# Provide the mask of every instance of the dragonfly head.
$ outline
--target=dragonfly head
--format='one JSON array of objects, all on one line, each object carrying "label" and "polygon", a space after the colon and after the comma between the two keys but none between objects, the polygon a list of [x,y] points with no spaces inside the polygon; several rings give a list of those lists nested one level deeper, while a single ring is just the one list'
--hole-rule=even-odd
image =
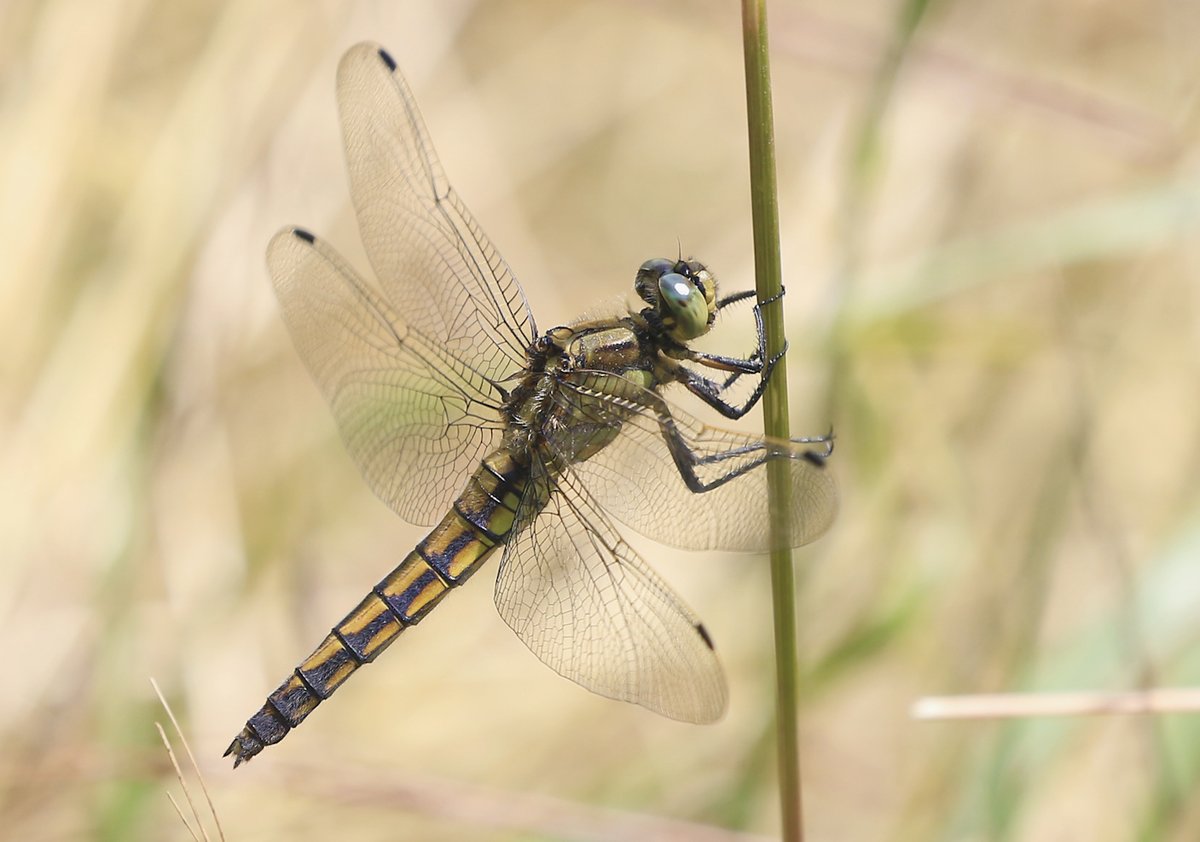
[{"label": "dragonfly head", "polygon": [[683,343],[707,333],[715,320],[717,307],[716,279],[703,264],[694,260],[675,260],[657,258],[646,261],[638,270],[635,289],[640,298],[649,304],[669,337],[679,343]]}]

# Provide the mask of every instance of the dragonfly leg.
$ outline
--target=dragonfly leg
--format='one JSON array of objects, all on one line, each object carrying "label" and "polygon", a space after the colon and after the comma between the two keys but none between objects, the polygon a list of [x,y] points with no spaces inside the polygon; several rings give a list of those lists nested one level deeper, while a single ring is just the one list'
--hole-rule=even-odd
[{"label": "dragonfly leg", "polygon": [[[786,352],[787,343],[779,353],[768,359],[766,355],[766,336],[761,311],[761,307],[780,299],[785,292],[782,288],[778,293],[765,300],[757,302],[753,309],[756,330],[757,348],[746,358],[742,358],[691,351],[685,356],[688,360],[712,368],[732,372],[722,383],[708,378],[693,371],[680,367],[677,373],[677,379],[699,398],[727,418],[736,419],[743,417],[760,399],[776,365]],[[722,396],[743,374],[760,374],[759,381],[751,395],[741,403],[735,404],[725,400]],[[752,297],[755,292],[748,290],[734,293],[719,300],[718,310],[733,303]]]},{"label": "dragonfly leg", "polygon": [[[688,432],[681,428],[665,399],[655,392],[643,388],[622,376],[600,372],[582,370],[567,373],[563,381],[571,384],[571,391],[563,393],[564,408],[578,413],[581,417],[594,419],[597,430],[608,430],[627,422],[632,414],[656,425],[678,471],[688,489],[694,493],[706,492],[759,467],[769,460],[782,458],[807,461],[816,467],[823,467],[833,450],[834,437],[832,431],[823,436],[795,438],[777,445],[762,439],[721,450],[704,446],[714,431],[701,425]],[[712,478],[702,477],[700,469],[722,465],[734,461],[733,465],[724,473]],[[798,449],[795,445],[820,445],[820,449]]]},{"label": "dragonfly leg", "polygon": [[[721,389],[724,390],[732,387],[737,380],[745,373],[740,371],[735,371],[730,374],[721,385]],[[752,361],[756,361],[762,358],[756,349],[747,360]]]},{"label": "dragonfly leg", "polygon": [[745,300],[754,296],[755,290],[742,290],[718,299],[717,306],[718,311],[732,304]]},{"label": "dragonfly leg", "polygon": [[[637,401],[652,412],[674,462],[686,486],[694,493],[702,493],[718,487],[757,468],[773,458],[803,459],[821,468],[832,451],[834,439],[832,431],[828,435],[792,439],[790,443],[823,445],[822,450],[806,449],[801,451],[775,448],[768,442],[763,440],[721,451],[701,455],[691,446],[672,415],[668,404],[658,395],[646,392],[641,394]],[[739,460],[737,466],[724,473],[710,479],[702,478],[697,470],[702,467],[718,465],[731,460]]]},{"label": "dragonfly leg", "polygon": [[[823,451],[808,449],[802,451],[780,450],[774,449],[765,441],[699,457],[689,445],[669,414],[659,418],[660,427],[674,461],[685,484],[693,493],[705,493],[751,471],[776,458],[800,459],[811,463],[817,467],[823,467],[832,450],[833,435],[792,440],[796,443],[824,444]],[[727,472],[707,480],[700,477],[696,468],[718,464],[732,459],[739,459],[740,464]],[[752,454],[758,454],[749,460],[741,461]]]},{"label": "dragonfly leg", "polygon": [[[717,304],[718,310],[729,305],[748,299],[757,293],[753,290],[742,290],[719,299]],[[757,302],[756,306],[761,307],[781,299],[786,291],[782,285],[780,291],[766,299]]]},{"label": "dragonfly leg", "polygon": [[786,345],[784,350],[769,360],[760,369],[761,376],[752,393],[741,404],[733,404],[725,400],[722,395],[744,372],[737,372],[723,383],[719,383],[681,366],[678,368],[677,379],[694,394],[725,417],[732,419],[741,418],[753,408],[762,396],[773,370],[786,351]]}]

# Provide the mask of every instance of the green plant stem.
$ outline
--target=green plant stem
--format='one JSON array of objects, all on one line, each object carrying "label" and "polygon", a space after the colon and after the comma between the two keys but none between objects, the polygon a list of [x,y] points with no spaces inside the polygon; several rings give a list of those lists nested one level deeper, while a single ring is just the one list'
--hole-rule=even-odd
[{"label": "green plant stem", "polygon": [[[776,669],[776,731],[783,838],[787,842],[803,840],[801,781],[799,757],[797,620],[796,616],[796,577],[790,549],[790,467],[785,459],[768,462],[768,503],[770,514],[771,567]],[[776,296],[782,289],[768,41],[764,0],[742,0],[752,206],[757,293],[760,301]],[[788,413],[786,358],[777,364],[763,398],[765,432],[768,437],[783,441],[791,437]],[[785,346],[782,302],[778,300],[762,309],[769,357],[776,356]]]}]

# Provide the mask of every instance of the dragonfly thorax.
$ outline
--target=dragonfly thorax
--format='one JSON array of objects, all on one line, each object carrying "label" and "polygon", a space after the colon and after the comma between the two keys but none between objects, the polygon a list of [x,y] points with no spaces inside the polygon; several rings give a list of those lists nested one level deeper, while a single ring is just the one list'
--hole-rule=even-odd
[{"label": "dragonfly thorax", "polygon": [[714,323],[717,310],[716,279],[703,264],[694,260],[671,260],[663,258],[647,260],[639,269],[635,283],[635,289],[640,298],[651,306],[641,312],[649,323],[676,343],[683,344],[706,333]]}]

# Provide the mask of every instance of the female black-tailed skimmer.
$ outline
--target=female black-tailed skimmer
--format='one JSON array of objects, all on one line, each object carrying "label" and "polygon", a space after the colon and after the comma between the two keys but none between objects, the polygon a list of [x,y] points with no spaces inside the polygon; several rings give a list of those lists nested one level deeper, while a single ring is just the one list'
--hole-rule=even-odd
[{"label": "female black-tailed skimmer", "polygon": [[[825,463],[832,449],[831,435],[777,442],[708,427],[663,400],[661,387],[677,382],[727,418],[740,418],[757,402],[779,357],[767,360],[759,304],[753,305],[759,347],[745,359],[695,352],[687,343],[709,331],[719,311],[754,294],[719,295],[714,274],[694,259],[651,259],[641,265],[634,280],[640,307],[610,318],[580,320],[539,334],[521,287],[444,176],[410,90],[391,57],[377,45],[361,44],[347,52],[338,70],[337,92],[354,204],[363,240],[380,288],[368,284],[325,242],[299,227],[280,231],[267,248],[269,267],[294,345],[330,404],[346,446],[374,492],[406,520],[434,527],[427,537],[354,608],[270,696],[228,748],[238,765],[284,737],[361,666],[367,664],[503,547],[495,589],[496,608],[522,641],[552,669],[598,694],[635,703],[674,719],[700,723],[718,719],[727,705],[727,687],[710,636],[696,616],[621,537],[608,515],[657,541],[687,549],[769,550],[764,462],[787,459],[792,483],[791,537],[795,547],[813,540],[831,524],[837,499]],[[746,375],[757,378],[753,390],[730,388]]]}]

